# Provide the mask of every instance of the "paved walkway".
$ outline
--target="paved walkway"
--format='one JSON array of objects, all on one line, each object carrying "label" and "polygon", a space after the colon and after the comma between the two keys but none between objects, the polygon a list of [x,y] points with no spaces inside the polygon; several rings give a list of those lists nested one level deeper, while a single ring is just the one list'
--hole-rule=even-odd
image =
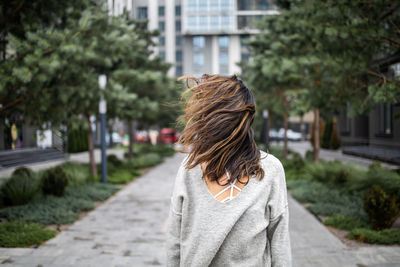
[{"label": "paved walkway", "polygon": [[[103,204],[53,239],[36,249],[27,248],[23,249],[10,249],[0,248],[0,263],[5,266],[97,266],[165,266],[164,242],[170,198],[177,169],[183,155],[177,154],[135,181],[119,192]],[[290,219],[290,227],[294,266],[326,266],[330,267],[359,266],[400,266],[400,247],[387,247],[383,246],[352,249],[346,247],[296,201],[289,197]]]}]

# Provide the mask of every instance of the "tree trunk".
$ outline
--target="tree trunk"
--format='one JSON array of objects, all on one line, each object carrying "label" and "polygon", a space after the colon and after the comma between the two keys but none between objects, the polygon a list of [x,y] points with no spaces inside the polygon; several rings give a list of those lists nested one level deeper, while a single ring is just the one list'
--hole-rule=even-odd
[{"label": "tree trunk", "polygon": [[88,125],[88,130],[87,134],[88,138],[88,146],[89,158],[90,162],[91,172],[94,177],[97,177],[97,167],[95,162],[94,149],[93,133],[90,118],[90,116],[86,116],[87,121]]},{"label": "tree trunk", "polygon": [[129,142],[128,157],[130,160],[133,156],[133,145],[134,141],[133,128],[133,124],[132,120],[128,120],[128,128]]},{"label": "tree trunk", "polygon": [[319,109],[315,109],[314,112],[314,162],[318,162],[319,160],[320,142],[320,137],[319,132],[320,126],[319,119],[320,121],[319,114]]},{"label": "tree trunk", "polygon": [[283,158],[285,158],[286,159],[288,155],[288,140],[287,136],[288,124],[288,114],[286,113],[284,113],[284,138],[283,142],[284,140],[283,154]]}]

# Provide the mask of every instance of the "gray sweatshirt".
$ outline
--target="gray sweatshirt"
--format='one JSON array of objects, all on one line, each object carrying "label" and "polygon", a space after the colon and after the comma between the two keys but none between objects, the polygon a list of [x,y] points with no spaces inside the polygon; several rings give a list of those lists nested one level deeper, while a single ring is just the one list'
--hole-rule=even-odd
[{"label": "gray sweatshirt", "polygon": [[288,207],[286,186],[284,170],[280,161],[272,155],[261,151],[261,163],[265,173],[263,180],[252,177],[247,185],[230,201],[223,203],[215,199],[202,178],[202,171],[200,165],[188,170],[183,167],[187,159],[183,160],[178,171],[171,200],[168,222],[167,251],[167,266],[197,266],[201,267],[210,266],[291,266],[291,253],[288,224]]}]

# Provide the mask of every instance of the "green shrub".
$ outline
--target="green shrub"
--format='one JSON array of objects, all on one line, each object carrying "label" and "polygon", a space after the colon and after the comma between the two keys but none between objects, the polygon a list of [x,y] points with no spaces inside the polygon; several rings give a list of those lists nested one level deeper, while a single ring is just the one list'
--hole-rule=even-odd
[{"label": "green shrub", "polygon": [[399,206],[396,202],[397,198],[396,196],[386,194],[384,190],[378,185],[373,185],[370,191],[365,194],[364,199],[364,208],[369,217],[370,223],[374,230],[379,230],[391,227],[395,221],[398,215],[399,211]]},{"label": "green shrub", "polygon": [[13,171],[12,176],[20,176],[35,177],[35,174],[30,168],[22,166],[17,168]]},{"label": "green shrub", "polygon": [[67,152],[70,153],[75,153],[85,151],[89,150],[88,149],[88,145],[87,130],[85,127],[79,126],[80,127],[72,128],[72,127],[68,129],[67,148]]},{"label": "green shrub", "polygon": [[43,175],[42,180],[42,191],[45,195],[49,195],[62,196],[68,183],[68,180],[67,175],[63,168],[60,166],[56,166],[56,167],[46,170]]},{"label": "green shrub", "polygon": [[123,165],[123,161],[119,159],[116,155],[112,154],[107,156],[107,163],[111,163],[114,167],[119,167]]},{"label": "green shrub", "polygon": [[331,137],[330,142],[330,148],[336,150],[340,148],[341,144],[340,138],[338,133],[336,125],[334,125],[333,128]]},{"label": "green shrub", "polygon": [[119,187],[115,185],[111,184],[97,183],[92,183],[94,184],[90,184],[83,186],[75,187],[71,187],[67,188],[65,195],[68,197],[79,199],[83,199],[93,201],[103,201],[119,190]]},{"label": "green shrub", "polygon": [[362,192],[367,192],[374,185],[378,185],[382,187],[385,192],[391,195],[397,195],[397,202],[400,202],[400,175],[393,171],[388,169],[382,168],[374,164],[369,167],[368,171],[365,171],[356,176],[352,177],[347,184],[347,190],[351,191]]},{"label": "green shrub", "polygon": [[51,195],[49,196],[45,196],[39,199],[32,201],[25,205],[7,208],[0,211],[0,216],[7,218],[10,221],[29,221],[39,223],[44,225],[55,224],[66,224],[71,223],[77,220],[81,211],[87,211],[93,209],[94,205],[92,201],[85,200],[85,199],[69,197],[56,197]]},{"label": "green shrub", "polygon": [[361,228],[356,228],[346,235],[347,238],[353,239],[368,243],[387,244],[400,244],[400,230],[396,229],[385,229],[381,231],[377,231],[369,229]]},{"label": "green shrub", "polygon": [[0,189],[3,202],[6,205],[22,205],[27,203],[33,198],[39,187],[37,179],[34,175],[30,176],[29,177],[28,172],[21,171],[14,174],[2,184]]},{"label": "green shrub", "polygon": [[311,150],[307,150],[305,154],[305,160],[310,161],[314,161],[314,152]]},{"label": "green shrub", "polygon": [[123,169],[121,170],[114,171],[111,175],[108,175],[107,180],[109,183],[116,184],[124,184],[129,182],[132,181],[135,176],[128,170]]},{"label": "green shrub", "polygon": [[0,247],[27,247],[32,245],[39,244],[55,236],[55,230],[51,229],[46,229],[41,225],[31,222],[16,221],[12,222],[6,222],[0,223]]},{"label": "green shrub", "polygon": [[333,127],[333,123],[332,119],[328,119],[326,122],[322,136],[321,148],[328,149],[330,149],[330,142],[332,134]]},{"label": "green shrub", "polygon": [[361,220],[367,220],[366,214],[362,208],[362,201],[360,196],[356,195],[352,195],[321,183],[302,179],[287,181],[288,187],[291,191],[292,196],[301,203],[314,203],[306,208],[313,213],[318,215],[331,216],[337,214],[341,214],[346,216],[359,218]]},{"label": "green shrub", "polygon": [[356,228],[367,228],[368,226],[366,223],[358,218],[348,217],[341,215],[335,215],[326,219],[324,222],[325,225],[332,226],[339,229],[346,230],[350,231]]},{"label": "green shrub", "polygon": [[128,162],[129,165],[135,168],[145,168],[154,166],[162,162],[163,161],[160,155],[159,155],[155,153],[146,153],[148,154],[143,154],[135,157]]},{"label": "green shrub", "polygon": [[90,168],[88,164],[77,163],[73,162],[68,162],[61,165],[60,166],[62,167],[66,174],[68,179],[68,186],[74,186],[83,185],[89,182],[90,182],[94,181],[93,177],[92,177],[90,172]]}]

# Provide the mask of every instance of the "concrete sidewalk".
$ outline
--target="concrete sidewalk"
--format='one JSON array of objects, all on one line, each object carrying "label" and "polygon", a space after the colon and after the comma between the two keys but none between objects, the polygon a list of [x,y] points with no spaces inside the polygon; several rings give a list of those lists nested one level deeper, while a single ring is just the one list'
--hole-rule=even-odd
[{"label": "concrete sidewalk", "polygon": [[[177,170],[184,155],[177,154],[135,181],[116,194],[103,204],[53,239],[36,249],[29,248],[13,249],[0,248],[0,261],[5,266],[96,266],[165,266],[164,244],[166,237],[166,231],[169,203]],[[293,266],[366,266],[398,266],[400,262],[400,247],[378,246],[355,249],[348,248],[332,234],[312,215],[289,196],[290,222],[291,239],[293,258]]]}]

